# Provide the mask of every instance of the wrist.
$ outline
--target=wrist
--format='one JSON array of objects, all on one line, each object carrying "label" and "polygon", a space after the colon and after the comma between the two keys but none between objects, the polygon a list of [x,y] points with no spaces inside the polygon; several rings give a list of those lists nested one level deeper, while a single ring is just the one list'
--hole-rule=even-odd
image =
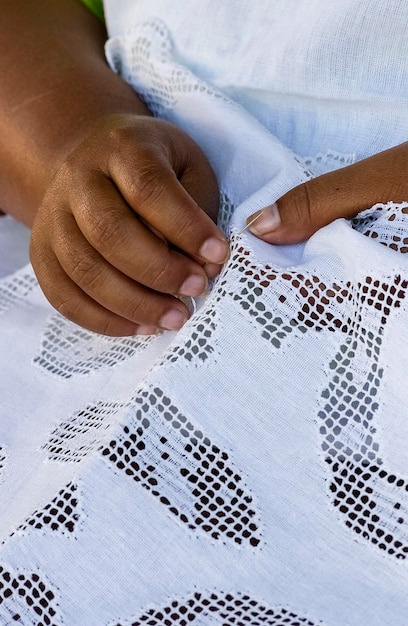
[{"label": "wrist", "polygon": [[27,112],[22,108],[19,112],[19,127],[15,133],[14,128],[10,131],[9,138],[0,149],[0,161],[2,168],[0,175],[0,206],[7,213],[12,215],[27,226],[31,227],[36,213],[49,184],[66,159],[94,130],[97,126],[101,126],[109,119],[126,115],[137,117],[149,117],[151,113],[134,92],[117,76],[113,75],[114,80],[109,76],[110,81],[117,82],[115,95],[112,88],[103,91],[99,89],[71,89],[70,94],[64,86],[45,95],[27,107]]}]

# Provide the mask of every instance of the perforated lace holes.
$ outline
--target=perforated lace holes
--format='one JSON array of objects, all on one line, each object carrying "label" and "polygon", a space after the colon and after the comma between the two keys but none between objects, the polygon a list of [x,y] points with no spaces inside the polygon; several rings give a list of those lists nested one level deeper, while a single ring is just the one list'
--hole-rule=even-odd
[{"label": "perforated lace holes", "polygon": [[166,355],[165,360],[172,363],[177,362],[182,358],[188,363],[196,365],[206,362],[213,354],[215,349],[211,342],[211,339],[216,329],[215,319],[216,317],[216,311],[214,307],[195,317],[189,338],[185,340],[182,344],[170,349]]},{"label": "perforated lace holes", "polygon": [[[384,500],[378,492],[379,484],[375,478],[376,474],[383,481],[394,483],[399,482],[402,492],[407,491],[406,483],[400,480],[384,471],[379,471],[379,466],[363,464],[359,466],[349,463],[342,465],[335,463],[332,468],[336,476],[330,487],[331,491],[335,494],[334,504],[345,517],[346,525],[361,536],[389,554],[399,559],[405,559],[408,554],[408,545],[395,535],[398,530],[397,525],[403,526],[404,518],[400,516],[396,519],[395,509],[400,510],[402,505],[399,501],[393,504],[389,500],[389,496]],[[407,537],[407,533],[402,529],[402,536]]]},{"label": "perforated lace holes", "polygon": [[41,580],[38,574],[13,574],[0,566],[0,613],[7,621],[3,622],[9,624],[10,617],[15,622],[20,622],[22,616],[17,613],[15,609],[24,604],[28,606],[31,614],[30,619],[30,623],[36,624],[36,626],[48,626],[56,624],[55,618],[57,614],[54,594]]},{"label": "perforated lace holes", "polygon": [[132,626],[141,626],[146,623],[152,626],[187,626],[200,616],[203,618],[211,616],[211,622],[214,618],[221,626],[240,626],[245,624],[249,626],[315,626],[315,624],[307,618],[301,617],[288,609],[280,608],[268,608],[262,603],[245,594],[230,594],[221,592],[205,595],[196,592],[192,598],[179,602],[175,601],[170,602],[163,609],[151,609],[132,622]]},{"label": "perforated lace holes", "polygon": [[[118,51],[111,45],[108,50],[111,58],[115,59],[116,66],[120,68],[121,77],[134,87],[156,116],[163,117],[167,109],[172,108],[182,94],[198,91],[205,92],[212,97],[228,102],[222,93],[216,91],[204,82],[200,81],[188,70],[184,67],[175,63],[172,58],[172,46],[169,35],[166,29],[156,21],[147,21],[139,27],[139,33],[132,34],[132,44],[126,51],[120,50],[120,64],[117,60]],[[163,71],[163,63],[167,70],[165,74]]]},{"label": "perforated lace holes", "polygon": [[4,313],[12,307],[26,300],[29,295],[37,285],[36,279],[32,274],[16,272],[18,273],[0,280],[0,314]]},{"label": "perforated lace holes", "polygon": [[84,409],[77,412],[68,420],[62,423],[52,431],[48,441],[43,445],[42,449],[47,450],[49,459],[60,462],[79,463],[90,454],[100,448],[105,435],[112,425],[114,417],[123,405],[119,403],[109,402],[101,402],[95,405],[89,405]]},{"label": "perforated lace holes", "polygon": [[228,196],[225,192],[221,192],[220,197],[220,202],[217,222],[219,227],[224,233],[228,237],[230,234],[230,222],[235,209],[234,205],[228,197]]},{"label": "perforated lace holes", "polygon": [[318,153],[317,155],[304,157],[302,160],[305,166],[313,172],[313,176],[318,176],[327,172],[336,170],[351,164],[355,162],[356,158],[355,154],[342,154],[332,150],[330,150],[325,153]]},{"label": "perforated lace holes", "polygon": [[41,354],[34,359],[34,363],[48,372],[67,379],[77,375],[82,376],[106,367],[112,367],[134,356],[137,352],[142,351],[153,341],[153,336],[116,338],[100,336],[80,328],[59,315],[52,315],[49,319],[42,340]]},{"label": "perforated lace holes", "polygon": [[367,236],[374,239],[393,250],[403,254],[408,252],[408,238],[406,237],[407,209],[406,203],[396,204],[391,202],[385,205],[381,204],[375,205],[371,210],[369,215],[358,217],[352,222],[354,228],[355,228]]},{"label": "perforated lace holes", "polygon": [[[263,327],[262,336],[269,341],[276,347],[280,348],[283,342],[295,327],[299,332],[304,333],[309,329],[319,330],[326,328],[331,331],[340,330],[345,333],[349,332],[350,321],[334,315],[333,311],[342,307],[345,301],[350,302],[353,297],[350,283],[343,286],[335,284],[328,287],[323,283],[319,277],[314,275],[309,278],[304,275],[285,272],[280,274],[274,272],[267,266],[260,268],[247,264],[245,274],[240,280],[242,287],[239,293],[231,294],[233,298],[259,325]],[[264,289],[272,287],[276,294],[277,302],[284,306],[274,309],[275,317],[262,300]],[[299,304],[298,310],[294,315],[293,308],[289,308],[290,294],[295,296]],[[276,315],[277,311],[281,312],[280,316]]]},{"label": "perforated lace holes", "polygon": [[117,469],[123,471],[155,496],[174,515],[191,529],[200,529],[215,539],[228,539],[238,544],[247,543],[255,548],[259,544],[258,525],[251,495],[243,483],[240,473],[233,467],[226,452],[214,445],[208,437],[188,420],[158,387],[151,391],[143,390],[135,400],[135,410],[130,426],[124,427],[122,436],[112,441],[102,452]]},{"label": "perforated lace holes", "polygon": [[[322,423],[320,429],[325,460],[333,472],[330,487],[334,502],[348,527],[390,555],[404,559],[408,551],[408,529],[406,524],[396,521],[395,504],[399,505],[398,511],[404,511],[398,518],[404,520],[408,511],[407,482],[381,468],[382,461],[379,457],[379,447],[372,423],[379,405],[375,400],[382,382],[383,370],[379,366],[383,327],[392,308],[399,306],[400,284],[401,278],[396,276],[393,285],[385,285],[369,276],[354,292],[358,307],[364,305],[384,314],[378,316],[378,333],[360,325],[360,315],[350,327],[351,334],[340,347],[333,360],[329,363],[330,381],[322,393],[325,403],[318,415]],[[378,297],[380,293],[387,293],[388,307],[384,305],[386,299]]]},{"label": "perforated lace holes", "polygon": [[41,509],[37,510],[29,517],[16,529],[16,533],[21,533],[31,527],[37,530],[49,529],[63,534],[67,532],[71,534],[76,530],[80,515],[78,500],[78,486],[73,483],[69,483],[64,489],[60,490],[56,497],[48,504]]},{"label": "perforated lace holes", "polygon": [[0,448],[0,480],[1,482],[2,472],[5,467],[6,463],[6,455],[1,445]]}]

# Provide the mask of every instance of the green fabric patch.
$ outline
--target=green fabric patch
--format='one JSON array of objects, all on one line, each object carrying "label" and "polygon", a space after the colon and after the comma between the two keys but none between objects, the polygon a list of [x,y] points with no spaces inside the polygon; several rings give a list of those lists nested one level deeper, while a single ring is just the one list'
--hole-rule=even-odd
[{"label": "green fabric patch", "polygon": [[83,4],[85,4],[100,20],[104,21],[104,19],[103,0],[82,0]]}]

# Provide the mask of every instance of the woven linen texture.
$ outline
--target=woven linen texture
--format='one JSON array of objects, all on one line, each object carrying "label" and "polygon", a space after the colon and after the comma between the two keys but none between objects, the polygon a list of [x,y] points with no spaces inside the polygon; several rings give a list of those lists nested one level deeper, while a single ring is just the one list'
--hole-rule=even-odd
[{"label": "woven linen texture", "polygon": [[[110,0],[104,4],[110,37],[106,49],[108,62],[147,102],[154,114],[181,126],[201,145],[215,169],[220,185],[220,225],[230,240],[231,256],[206,296],[196,300],[194,313],[181,331],[161,333],[158,337],[108,338],[81,329],[50,309],[24,256],[0,263],[0,352],[2,356],[0,442],[0,623],[28,626],[138,626],[244,626],[406,626],[408,565],[407,369],[408,313],[407,202],[376,204],[350,221],[338,220],[315,234],[307,243],[283,247],[269,246],[242,230],[246,217],[312,176],[345,166],[406,139],[408,78],[402,64],[407,51],[405,3],[394,1],[276,2],[172,2],[171,12],[165,1]],[[26,234],[8,218],[0,222],[3,255],[27,244]],[[394,42],[385,56],[383,42]]]}]

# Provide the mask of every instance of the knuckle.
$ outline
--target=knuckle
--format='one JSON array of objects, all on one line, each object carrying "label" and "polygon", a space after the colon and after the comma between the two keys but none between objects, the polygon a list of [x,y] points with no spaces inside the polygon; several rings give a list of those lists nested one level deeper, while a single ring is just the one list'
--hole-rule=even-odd
[{"label": "knuckle", "polygon": [[[194,228],[194,221],[192,220],[192,216],[185,213],[181,213],[174,216],[173,221],[175,232],[177,232],[179,240],[189,242],[190,246],[197,239],[197,235],[196,228]],[[203,235],[200,233],[201,237]]]},{"label": "knuckle", "polygon": [[60,189],[73,190],[77,189],[83,178],[85,170],[78,161],[78,157],[75,151],[72,154],[68,155],[55,174],[52,183],[52,187]]},{"label": "knuckle", "polygon": [[123,303],[123,307],[119,313],[121,317],[129,322],[136,324],[149,325],[153,325],[157,326],[161,317],[168,307],[168,303],[165,295],[147,289],[143,289],[138,291],[136,296]]},{"label": "knuckle", "polygon": [[155,259],[151,259],[145,266],[140,276],[139,281],[150,288],[156,290],[163,292],[171,292],[174,288],[174,277],[175,273],[171,257],[171,252],[167,250],[167,254],[163,253],[159,260]]},{"label": "knuckle", "polygon": [[57,290],[48,284],[46,285],[42,284],[43,290],[46,297],[55,310],[62,316],[72,322],[83,326],[84,311],[83,300],[75,294],[69,289],[59,289]]},{"label": "knuckle", "polygon": [[108,332],[111,325],[110,320],[101,320],[97,319],[91,320],[87,319],[87,317],[83,315],[82,306],[80,302],[73,298],[60,298],[59,300],[53,303],[51,302],[58,313],[71,322],[80,326],[90,331],[108,335],[113,333]]},{"label": "knuckle", "polygon": [[133,301],[129,308],[129,309],[126,315],[127,318],[137,323],[143,323],[147,321],[148,298],[145,296],[139,296],[139,298]]},{"label": "knuckle", "polygon": [[94,259],[84,256],[76,259],[73,259],[68,271],[70,278],[86,292],[92,292],[100,288],[104,281],[104,272],[100,264],[96,263]]},{"label": "knuckle", "polygon": [[107,208],[98,214],[99,217],[94,219],[92,226],[90,226],[88,234],[92,242],[98,250],[109,250],[110,252],[114,251],[118,246],[122,244],[125,238],[121,217],[113,210],[109,208]]},{"label": "knuckle", "polygon": [[134,328],[132,332],[126,332],[116,317],[112,317],[108,315],[92,325],[92,328],[88,328],[99,334],[107,336],[113,336],[113,337],[126,334],[134,334]]},{"label": "knuckle", "polygon": [[49,299],[51,303],[57,311],[59,313],[64,317],[75,323],[78,323],[80,319],[79,311],[80,307],[78,302],[77,302],[72,298],[65,298],[59,295],[52,300],[50,297]]},{"label": "knuckle", "polygon": [[163,312],[163,307],[160,303],[160,297],[159,299],[156,293],[154,296],[147,293],[140,293],[137,298],[133,299],[132,302],[127,304],[127,310],[122,313],[123,317],[132,322],[138,324],[150,324],[157,325],[160,318]]},{"label": "knuckle", "polygon": [[133,136],[133,132],[127,125],[120,122],[117,120],[114,122],[110,122],[106,135],[108,144],[112,150],[120,150],[129,140]]},{"label": "knuckle", "polygon": [[169,264],[165,264],[161,267],[156,269],[155,271],[151,272],[151,287],[154,289],[160,289],[167,288],[171,287],[171,281],[172,275],[169,268]]},{"label": "knuckle", "polygon": [[117,336],[134,335],[135,331],[135,324],[128,319],[124,319],[106,309],[99,312],[87,310],[82,299],[74,296],[73,294],[62,294],[54,292],[50,296],[46,294],[49,301],[59,314],[65,318],[87,330],[103,335],[115,337]]},{"label": "knuckle", "polygon": [[163,169],[160,169],[156,163],[148,163],[139,168],[135,181],[135,193],[139,203],[143,205],[146,204],[152,205],[157,204],[158,200],[164,193],[167,182],[167,178],[164,174]]},{"label": "knuckle", "polygon": [[308,185],[304,183],[294,188],[291,194],[291,201],[294,217],[296,222],[313,223],[312,202],[309,187]]}]

